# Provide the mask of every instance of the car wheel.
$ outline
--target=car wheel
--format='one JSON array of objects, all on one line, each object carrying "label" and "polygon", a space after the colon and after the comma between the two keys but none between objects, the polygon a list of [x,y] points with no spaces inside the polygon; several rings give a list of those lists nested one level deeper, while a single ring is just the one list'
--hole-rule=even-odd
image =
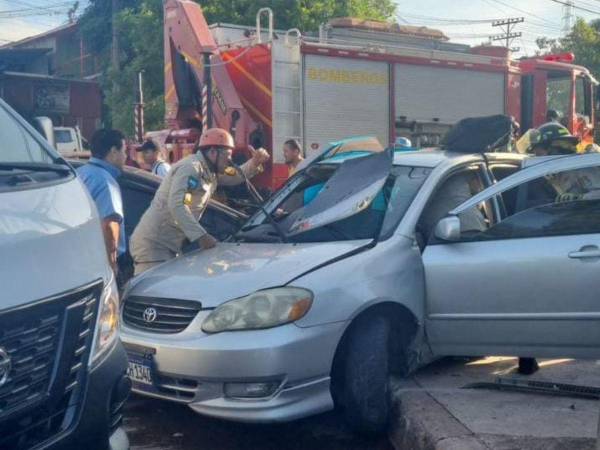
[{"label": "car wheel", "polygon": [[389,421],[391,403],[389,385],[389,348],[390,324],[386,318],[378,315],[372,315],[361,318],[354,324],[347,341],[347,346],[344,364],[344,378],[343,399],[345,419],[355,431],[368,434],[377,434],[385,431]]}]

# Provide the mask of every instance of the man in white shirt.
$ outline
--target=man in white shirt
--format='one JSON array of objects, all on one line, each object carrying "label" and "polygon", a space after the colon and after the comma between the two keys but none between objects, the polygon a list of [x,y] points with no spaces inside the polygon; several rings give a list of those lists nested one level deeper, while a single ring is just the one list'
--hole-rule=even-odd
[{"label": "man in white shirt", "polygon": [[148,139],[136,150],[142,152],[142,157],[145,163],[150,169],[151,173],[160,177],[163,178],[167,175],[171,168],[169,164],[162,159],[159,148],[154,141]]}]

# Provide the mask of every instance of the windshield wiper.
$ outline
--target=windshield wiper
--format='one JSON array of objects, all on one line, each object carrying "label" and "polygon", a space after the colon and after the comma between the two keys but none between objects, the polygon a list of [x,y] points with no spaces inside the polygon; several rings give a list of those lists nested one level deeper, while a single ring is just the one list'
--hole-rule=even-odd
[{"label": "windshield wiper", "polygon": [[55,172],[63,174],[70,173],[71,169],[69,166],[60,164],[52,163],[26,162],[0,162],[0,171],[10,171],[17,170],[26,171],[49,172]]}]

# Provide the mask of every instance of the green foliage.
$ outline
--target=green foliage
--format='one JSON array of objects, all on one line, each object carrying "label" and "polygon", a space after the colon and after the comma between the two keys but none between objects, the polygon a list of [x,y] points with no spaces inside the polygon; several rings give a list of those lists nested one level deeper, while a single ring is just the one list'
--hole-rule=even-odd
[{"label": "green foliage", "polygon": [[[113,70],[110,61],[112,18],[111,13],[111,0],[90,0],[80,20],[80,26],[88,48],[99,56],[105,69],[101,80],[107,109],[104,120],[106,124],[122,130],[129,135],[133,135],[133,106],[136,100],[136,88],[137,72],[144,70],[145,120],[147,131],[164,128],[164,94],[162,0],[119,0],[120,8],[117,25],[119,31],[120,53],[120,70]],[[258,8],[269,7],[274,11],[275,27],[279,29],[299,28],[304,32],[317,30],[319,25],[334,17],[351,16],[365,19],[390,20],[395,12],[394,0],[201,0],[201,4],[208,23],[224,22],[242,25],[254,25]]]},{"label": "green foliage", "polygon": [[578,19],[569,34],[563,38],[559,39],[538,38],[536,42],[542,54],[549,53],[572,52],[575,54],[575,63],[589,69],[597,79],[600,75],[600,20],[596,20],[588,23],[582,19]]}]

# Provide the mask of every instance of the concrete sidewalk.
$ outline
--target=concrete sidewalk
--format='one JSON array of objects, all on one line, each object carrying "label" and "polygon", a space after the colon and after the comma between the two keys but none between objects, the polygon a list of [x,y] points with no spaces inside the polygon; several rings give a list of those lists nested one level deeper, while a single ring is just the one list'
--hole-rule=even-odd
[{"label": "concrete sidewalk", "polygon": [[492,381],[499,376],[591,386],[600,388],[600,361],[552,360],[540,360],[541,371],[528,377],[516,374],[517,360],[513,358],[501,358],[491,357],[473,361],[445,359],[423,369],[409,379],[393,381],[396,416],[391,432],[391,442],[397,450],[413,449],[442,450],[479,450],[483,449],[506,450],[510,449],[557,450],[596,450],[596,439],[598,431],[600,401],[569,397],[500,391],[485,389],[460,389],[465,385],[473,382]]}]

